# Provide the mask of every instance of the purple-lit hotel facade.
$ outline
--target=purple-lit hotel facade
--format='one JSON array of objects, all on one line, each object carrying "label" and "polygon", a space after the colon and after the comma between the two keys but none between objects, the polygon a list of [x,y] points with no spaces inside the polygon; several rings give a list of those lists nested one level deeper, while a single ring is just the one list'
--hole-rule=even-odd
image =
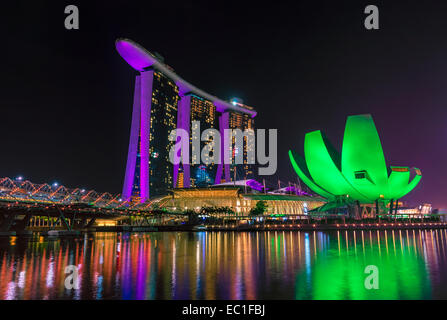
[{"label": "purple-lit hotel facade", "polygon": [[[248,127],[253,129],[253,118],[257,115],[254,110],[239,103],[230,103],[209,94],[188,83],[177,75],[172,70],[144,48],[129,39],[117,39],[116,48],[119,53],[130,66],[140,73],[136,76],[129,147],[122,198],[128,200],[138,191],[139,201],[144,202],[152,196],[163,194],[163,186],[167,189],[181,186],[187,188],[191,186],[191,168],[189,164],[167,165],[166,150],[151,152],[151,140],[153,149],[155,139],[168,140],[166,129],[180,128],[190,132],[191,128],[191,100],[202,99],[209,102],[215,107],[217,120],[216,124],[223,138],[223,130],[230,128],[230,116],[235,114],[244,116],[249,123]],[[231,181],[230,164],[218,164],[214,179],[215,183]],[[162,166],[153,170],[160,174],[164,174],[163,170],[173,171],[164,175],[164,180],[158,182],[158,189],[151,185],[151,178],[155,173],[151,171],[151,166],[158,161]],[[160,90],[169,90],[170,101],[163,101],[163,110],[155,110],[153,102],[158,102],[158,97],[165,98],[166,94],[157,96]],[[161,123],[159,129],[151,133],[151,128],[158,119]],[[163,82],[160,89],[154,87],[161,78]],[[225,140],[221,142],[221,156],[223,157]],[[158,117],[154,112],[162,113]],[[183,181],[178,180],[183,174]]]}]

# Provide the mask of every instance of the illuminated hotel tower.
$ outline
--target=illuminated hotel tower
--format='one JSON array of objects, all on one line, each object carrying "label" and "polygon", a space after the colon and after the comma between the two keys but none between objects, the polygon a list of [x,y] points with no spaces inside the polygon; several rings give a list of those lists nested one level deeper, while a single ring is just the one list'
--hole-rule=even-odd
[{"label": "illuminated hotel tower", "polygon": [[[223,130],[230,127],[230,120],[241,118],[241,126],[237,120],[231,127],[244,128],[249,126],[253,127],[253,118],[257,115],[254,110],[237,101],[231,103],[224,101],[201,90],[188,83],[176,74],[157,57],[133,41],[126,39],[117,39],[116,44],[117,50],[127,63],[140,73],[136,77],[134,95],[130,141],[122,196],[124,200],[135,199],[145,203],[150,197],[166,194],[168,189],[175,187],[203,186],[224,181],[231,181],[230,164],[222,164],[205,166],[201,164],[195,165],[184,164],[174,165],[169,162],[169,152],[174,142],[169,141],[168,137],[171,130],[178,128],[191,132],[191,121],[200,121],[201,131],[210,128],[218,128],[223,138]],[[223,140],[221,146],[221,158],[223,155]]]},{"label": "illuminated hotel tower", "polygon": [[[245,179],[254,178],[254,168],[253,164],[249,164],[248,153],[250,151],[256,151],[250,148],[254,148],[254,145],[248,145],[246,136],[244,137],[243,146],[243,150],[238,150],[233,137],[232,141],[233,161],[233,165],[230,166],[230,176],[232,181],[236,175],[236,180],[240,180]],[[254,135],[254,120],[249,114],[243,113],[236,111],[229,111],[229,128],[232,129],[248,130],[252,130]],[[251,107],[243,104],[243,101],[240,99],[234,98],[229,101],[233,104],[249,110],[255,110]],[[235,160],[235,153],[243,151],[243,160],[244,162],[242,166],[238,166],[234,164]]]},{"label": "illuminated hotel tower", "polygon": [[[218,129],[216,108],[212,102],[197,96],[191,95],[191,99],[190,104],[191,108],[190,112],[191,118],[191,129],[190,136],[194,128],[192,122],[196,121],[195,125],[200,124],[200,131],[203,132],[204,130],[213,128]],[[212,164],[207,165],[203,164],[191,164],[191,168],[190,185],[193,187],[202,187],[213,184],[215,183],[216,165]],[[190,141],[191,147],[191,160],[194,160],[195,147]],[[206,142],[202,141],[201,140],[199,154]]]}]

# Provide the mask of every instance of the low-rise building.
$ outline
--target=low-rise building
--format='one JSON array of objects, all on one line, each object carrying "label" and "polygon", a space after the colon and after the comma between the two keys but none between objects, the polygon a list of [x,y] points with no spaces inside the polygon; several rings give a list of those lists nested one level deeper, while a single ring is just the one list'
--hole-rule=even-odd
[{"label": "low-rise building", "polygon": [[193,188],[179,188],[171,190],[171,195],[163,201],[163,207],[172,212],[191,210],[198,211],[204,207],[229,207],[238,215],[244,216],[249,214],[251,209],[255,207],[258,201],[265,201],[267,207],[266,214],[293,215],[306,215],[308,211],[321,206],[326,203],[325,198],[290,194],[272,194],[259,192],[239,186],[215,186],[217,187]]}]

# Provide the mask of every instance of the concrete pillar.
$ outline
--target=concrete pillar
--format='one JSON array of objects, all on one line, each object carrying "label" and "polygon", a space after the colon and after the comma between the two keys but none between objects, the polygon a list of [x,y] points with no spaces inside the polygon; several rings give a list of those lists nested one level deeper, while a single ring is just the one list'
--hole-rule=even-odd
[{"label": "concrete pillar", "polygon": [[150,141],[151,111],[152,93],[154,70],[141,72],[141,104],[140,127],[140,191],[141,203],[146,202],[150,196],[149,183],[150,167],[149,163],[150,159]]},{"label": "concrete pillar", "polygon": [[136,162],[138,150],[138,140],[140,128],[141,102],[140,104],[141,88],[141,82],[140,77],[141,76],[137,75],[135,81],[134,98],[132,116],[130,139],[129,143],[128,154],[125,176],[122,195],[123,200],[128,200],[131,198],[132,188],[134,183]]},{"label": "concrete pillar", "polygon": [[[191,135],[191,131],[190,127],[191,123],[190,117],[191,111],[191,96],[181,96],[178,103],[177,124],[177,129],[183,129]],[[190,178],[190,164],[188,163],[186,164],[183,163],[179,164],[174,164],[173,185],[175,187],[177,187],[177,182],[180,165],[183,169],[183,185],[185,188],[189,188],[191,179]],[[181,139],[177,136],[177,142]],[[188,158],[188,162],[191,161],[189,156]],[[190,144],[188,140],[188,149]]]},{"label": "concrete pillar", "polygon": [[230,173],[230,164],[225,164],[224,161],[227,158],[230,151],[228,147],[226,147],[230,145],[226,138],[228,138],[225,134],[225,129],[229,129],[229,112],[222,112],[221,116],[219,116],[219,127],[221,138],[221,154],[220,152],[221,162],[217,168],[216,176],[215,180],[215,184],[219,184],[222,178],[223,170],[224,172],[225,182],[231,182]]}]

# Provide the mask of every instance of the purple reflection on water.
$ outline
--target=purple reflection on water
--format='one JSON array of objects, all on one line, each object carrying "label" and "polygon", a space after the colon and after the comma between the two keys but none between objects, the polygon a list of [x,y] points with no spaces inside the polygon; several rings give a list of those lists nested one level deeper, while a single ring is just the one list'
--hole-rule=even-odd
[{"label": "purple reflection on water", "polygon": [[[180,232],[142,233],[129,234],[99,233],[87,236],[86,240],[74,239],[51,240],[39,237],[28,240],[18,238],[12,245],[8,239],[0,239],[0,299],[284,299],[359,298],[414,299],[447,298],[447,276],[443,271],[447,266],[447,230],[420,231],[344,232],[339,233],[307,232],[200,232],[196,233]],[[385,284],[377,294],[366,290],[354,279],[364,279],[364,267],[369,264],[378,264],[387,282],[393,284],[388,291]],[[83,267],[79,269],[80,287],[78,291],[64,289],[65,267],[72,264]]]}]

